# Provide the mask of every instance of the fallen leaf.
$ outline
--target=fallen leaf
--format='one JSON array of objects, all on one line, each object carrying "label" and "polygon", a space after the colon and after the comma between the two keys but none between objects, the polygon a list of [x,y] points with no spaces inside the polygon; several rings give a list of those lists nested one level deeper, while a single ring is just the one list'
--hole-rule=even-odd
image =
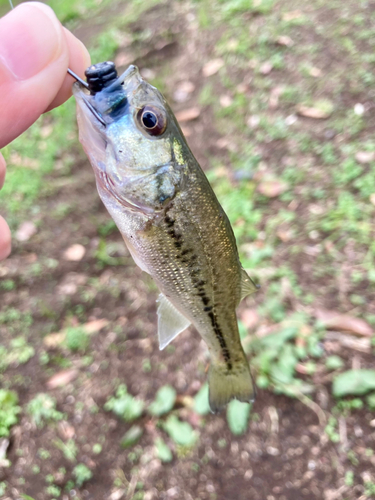
[{"label": "fallen leaf", "polygon": [[14,152],[10,155],[9,163],[12,165],[21,166],[36,170],[39,166],[39,162],[35,159],[22,156],[18,153]]},{"label": "fallen leaf", "polygon": [[278,86],[274,88],[270,91],[269,106],[272,109],[278,108],[277,107],[279,103],[279,98],[282,93],[284,89],[284,87],[282,86]]},{"label": "fallen leaf", "polygon": [[60,345],[64,342],[66,335],[66,333],[62,331],[63,332],[52,333],[45,336],[43,340],[44,345],[48,348],[52,349]]},{"label": "fallen leaf", "polygon": [[221,138],[217,140],[216,144],[218,148],[223,149],[227,148],[228,147],[230,143],[230,139],[227,137],[221,137]]},{"label": "fallen leaf", "polygon": [[257,127],[259,125],[260,121],[260,117],[257,115],[251,115],[246,122],[248,127],[253,129]]},{"label": "fallen leaf", "polygon": [[319,68],[315,67],[311,67],[309,73],[310,75],[316,78],[322,76],[322,72]]},{"label": "fallen leaf", "polygon": [[15,238],[19,241],[21,242],[28,241],[37,231],[37,229],[34,223],[26,221],[21,224],[15,234]]},{"label": "fallen leaf", "polygon": [[237,92],[242,94],[246,93],[249,89],[247,84],[245,82],[241,82],[243,83],[238,84],[236,88],[236,90]]},{"label": "fallen leaf", "polygon": [[224,62],[222,59],[218,58],[219,59],[215,59],[211,60],[204,65],[202,71],[204,76],[207,77],[211,76],[215,74],[224,66]]},{"label": "fallen leaf", "polygon": [[63,257],[65,260],[72,261],[81,261],[86,252],[86,250],[84,246],[80,244],[73,244],[73,245],[66,249],[64,253],[63,252]]},{"label": "fallen leaf", "polygon": [[360,151],[356,153],[355,158],[358,163],[363,164],[367,164],[373,162],[375,159],[375,151]]},{"label": "fallen leaf", "polygon": [[290,46],[294,45],[294,43],[292,39],[288,36],[284,36],[286,35],[282,36],[279,36],[276,40],[279,45],[290,47]]},{"label": "fallen leaf", "polygon": [[66,421],[62,420],[63,421],[59,421],[58,426],[59,433],[64,440],[72,439],[75,435],[75,430],[73,426],[71,425]]},{"label": "fallen leaf", "polygon": [[58,292],[63,295],[73,295],[77,292],[78,287],[86,283],[87,279],[88,279],[86,275],[72,272],[67,274],[57,288]]},{"label": "fallen leaf", "polygon": [[220,96],[219,100],[222,107],[225,108],[229,107],[233,102],[233,100],[231,96],[227,95],[224,95]]},{"label": "fallen leaf", "polygon": [[241,316],[241,320],[247,329],[251,329],[255,327],[259,322],[259,315],[256,310],[252,309],[246,309],[242,312]]},{"label": "fallen leaf", "polygon": [[362,319],[339,313],[339,312],[322,309],[317,309],[315,313],[317,319],[322,322],[324,326],[328,329],[341,330],[348,331],[360,336],[370,337],[374,334],[374,330],[367,322]]},{"label": "fallen leaf", "polygon": [[99,332],[102,328],[106,327],[109,323],[108,319],[102,318],[104,319],[99,319],[93,320],[82,325],[82,326],[88,334]]},{"label": "fallen leaf", "polygon": [[37,254],[33,253],[27,253],[22,257],[25,262],[29,264],[32,263],[36,262],[38,259],[38,258]]},{"label": "fallen leaf", "polygon": [[295,11],[291,11],[284,14],[283,15],[282,17],[284,21],[289,21],[297,19],[303,16],[303,13],[299,10],[293,10]]},{"label": "fallen leaf", "polygon": [[43,126],[40,130],[40,134],[43,139],[45,139],[49,137],[52,133],[54,130],[54,128],[52,124],[51,124]]},{"label": "fallen leaf", "polygon": [[290,229],[288,230],[281,230],[281,229],[276,231],[276,234],[281,241],[285,243],[286,242],[290,241],[292,239],[293,235],[292,231]]},{"label": "fallen leaf", "polygon": [[52,376],[46,383],[47,388],[51,390],[60,387],[67,385],[75,379],[79,373],[77,369],[72,369],[68,370],[64,370],[57,373]]},{"label": "fallen leaf", "polygon": [[[48,334],[43,340],[44,345],[48,348],[52,349],[57,347],[64,343],[66,336],[66,332],[67,331],[63,330],[55,333]],[[101,319],[93,320],[84,324],[79,325],[78,321],[75,326],[80,326],[84,329],[87,334],[90,334],[98,332],[103,328],[109,324],[108,320],[104,318]]]},{"label": "fallen leaf", "polygon": [[192,82],[188,81],[184,81],[179,84],[178,85],[173,95],[174,100],[177,102],[184,102],[189,99],[191,93],[195,90],[195,86]]},{"label": "fallen leaf", "polygon": [[199,117],[200,113],[200,108],[196,107],[191,107],[193,108],[188,108],[180,111],[175,114],[177,121],[182,122],[192,121],[193,120]]},{"label": "fallen leaf", "polygon": [[278,196],[286,191],[288,187],[287,184],[281,181],[277,180],[273,180],[269,179],[271,180],[265,180],[261,181],[257,188],[257,191],[263,195],[269,198],[273,198]]},{"label": "fallen leaf", "polygon": [[370,195],[370,201],[374,206],[375,204],[375,193],[374,193]]},{"label": "fallen leaf", "polygon": [[261,66],[259,70],[261,74],[266,75],[267,75],[271,72],[273,68],[273,64],[269,61],[265,61]]},{"label": "fallen leaf", "polygon": [[117,67],[121,67],[129,65],[134,59],[134,57],[130,52],[124,51],[120,52],[119,52],[115,58],[114,62],[116,66]]},{"label": "fallen leaf", "polygon": [[10,462],[6,457],[7,451],[8,448],[10,443],[9,439],[5,438],[1,438],[0,441],[0,472],[2,472],[4,468],[8,468],[9,467],[11,463]]},{"label": "fallen leaf", "polygon": [[315,119],[325,119],[329,117],[332,113],[334,109],[333,103],[331,101],[322,99],[315,102],[313,106],[308,106],[300,103],[297,107],[297,113],[302,116]]}]

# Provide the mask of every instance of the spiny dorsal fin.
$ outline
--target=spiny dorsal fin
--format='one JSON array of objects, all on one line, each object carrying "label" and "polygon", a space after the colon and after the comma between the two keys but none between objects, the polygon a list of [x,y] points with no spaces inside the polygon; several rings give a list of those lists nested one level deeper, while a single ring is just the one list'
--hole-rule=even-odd
[{"label": "spiny dorsal fin", "polygon": [[247,296],[257,291],[260,287],[256,285],[255,284],[242,267],[241,269],[241,299],[239,300],[242,300]]},{"label": "spiny dorsal fin", "polygon": [[185,318],[162,293],[160,294],[157,302],[159,304],[157,312],[158,316],[158,327],[159,349],[162,350],[175,338],[190,325],[190,321]]}]

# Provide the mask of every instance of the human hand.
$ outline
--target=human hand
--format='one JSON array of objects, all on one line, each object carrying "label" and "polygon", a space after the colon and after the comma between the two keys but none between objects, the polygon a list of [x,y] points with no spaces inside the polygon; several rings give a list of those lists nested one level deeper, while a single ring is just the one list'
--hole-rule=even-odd
[{"label": "human hand", "polygon": [[[73,80],[67,73],[68,67],[82,77],[86,68],[90,65],[90,57],[84,45],[60,24],[51,8],[39,2],[30,2],[19,5],[0,20],[0,148],[5,146],[23,132],[38,119],[41,114],[60,105],[70,97]],[[0,216],[0,260],[8,256],[11,249],[10,231],[4,219]],[[5,177],[5,161],[0,153],[0,190],[3,185]]]}]

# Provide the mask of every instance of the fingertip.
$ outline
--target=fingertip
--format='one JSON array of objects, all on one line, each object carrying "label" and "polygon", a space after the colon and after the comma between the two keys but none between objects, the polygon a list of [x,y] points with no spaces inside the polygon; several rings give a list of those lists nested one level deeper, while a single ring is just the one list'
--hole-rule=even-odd
[{"label": "fingertip", "polygon": [[11,251],[11,234],[8,226],[4,219],[0,216],[0,260],[2,260],[8,257]]},{"label": "fingertip", "polygon": [[5,181],[6,167],[6,163],[4,158],[0,152],[0,190],[3,186]]},{"label": "fingertip", "polygon": [[69,51],[62,27],[50,7],[39,3],[27,2],[16,8],[0,20],[0,148],[6,145],[28,128],[46,109],[54,99],[65,77],[69,58]]}]

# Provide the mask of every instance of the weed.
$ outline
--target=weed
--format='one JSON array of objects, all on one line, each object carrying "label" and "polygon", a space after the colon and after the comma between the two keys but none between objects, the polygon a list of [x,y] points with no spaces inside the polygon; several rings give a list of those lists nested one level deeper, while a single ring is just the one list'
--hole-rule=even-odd
[{"label": "weed", "polygon": [[93,475],[92,471],[85,465],[81,463],[79,463],[74,467],[73,471],[73,475],[74,475],[76,479],[76,483],[78,487],[81,487],[83,484],[91,479]]},{"label": "weed", "polygon": [[168,412],[173,408],[176,398],[176,393],[175,389],[167,385],[162,387],[158,390],[156,394],[155,401],[149,406],[148,410],[152,415],[156,416],[160,416]]},{"label": "weed", "polygon": [[142,414],[144,407],[144,402],[131,396],[127,391],[126,384],[121,384],[116,391],[116,395],[108,399],[103,408],[107,411],[112,411],[118,416],[122,418],[126,421],[131,421],[137,418]]},{"label": "weed", "polygon": [[18,396],[14,391],[10,391],[5,389],[0,389],[0,438],[9,436],[10,428],[18,422],[18,415],[22,409],[18,405]]},{"label": "weed", "polygon": [[88,335],[85,330],[81,327],[68,327],[66,330],[65,344],[68,349],[73,352],[80,352],[82,353],[86,351],[90,343],[90,339]]},{"label": "weed", "polygon": [[63,453],[65,458],[71,462],[75,462],[78,451],[78,449],[77,445],[73,439],[69,439],[64,443],[62,440],[58,439],[54,441],[55,446],[60,449]]},{"label": "weed", "polygon": [[64,414],[56,410],[56,400],[47,394],[41,393],[36,396],[28,403],[27,407],[27,411],[36,425],[41,428],[46,422],[57,421],[64,419]]},{"label": "weed", "polygon": [[336,443],[340,442],[340,437],[337,431],[337,425],[338,425],[337,421],[334,417],[330,417],[328,423],[328,424],[325,429],[325,432],[330,440],[334,443]]},{"label": "weed", "polygon": [[346,471],[344,481],[345,481],[345,485],[351,487],[354,485],[354,475],[353,471]]}]

